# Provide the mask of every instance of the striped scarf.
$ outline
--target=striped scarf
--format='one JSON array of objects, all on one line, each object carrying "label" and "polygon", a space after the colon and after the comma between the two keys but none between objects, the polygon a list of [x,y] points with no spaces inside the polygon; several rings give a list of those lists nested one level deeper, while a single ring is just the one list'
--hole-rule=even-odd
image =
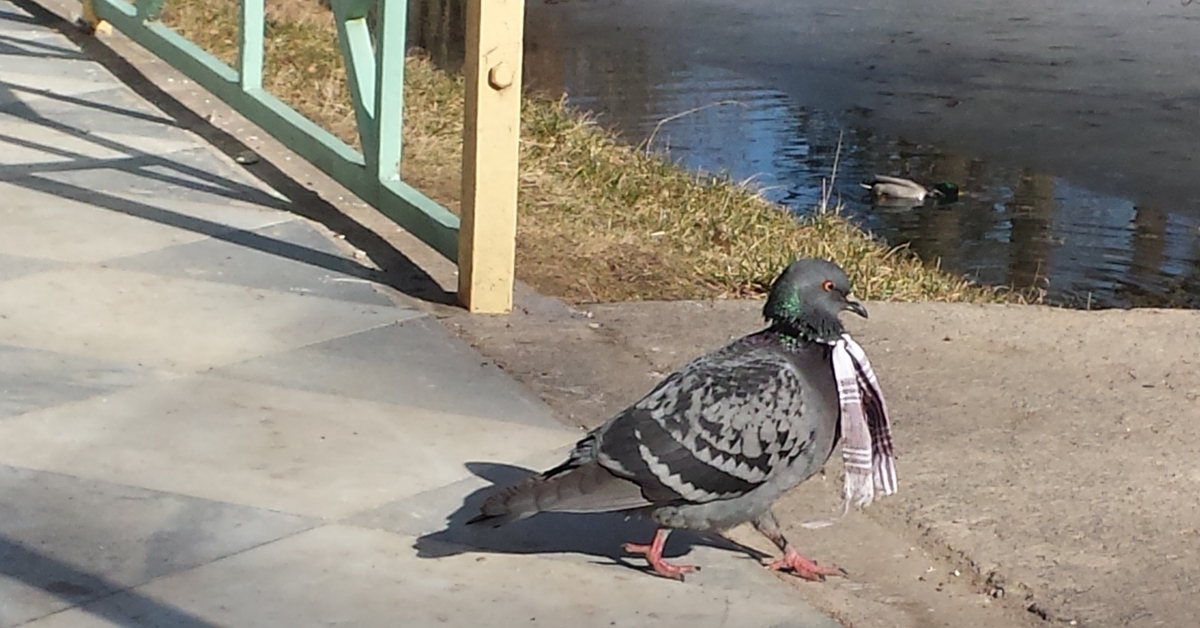
[{"label": "striped scarf", "polygon": [[[862,509],[874,500],[876,488],[885,496],[897,492],[897,482],[890,425],[885,403],[877,380],[864,351],[848,334],[844,334],[833,344],[832,359],[839,397],[843,460],[845,467],[845,480],[843,492],[843,517],[847,514],[851,503]],[[830,525],[834,521],[818,521],[802,524],[806,527],[815,528]]]}]

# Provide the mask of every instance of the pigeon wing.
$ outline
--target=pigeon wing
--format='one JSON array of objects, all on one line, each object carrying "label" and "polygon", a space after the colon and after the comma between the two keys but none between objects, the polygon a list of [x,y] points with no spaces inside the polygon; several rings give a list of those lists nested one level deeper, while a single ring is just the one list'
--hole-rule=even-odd
[{"label": "pigeon wing", "polygon": [[700,358],[669,377],[644,398],[596,431],[593,452],[601,466],[639,485],[651,503],[702,503],[733,498],[750,492],[768,481],[777,470],[791,464],[807,447],[812,435],[803,428],[801,394],[803,379],[786,355],[764,350],[738,352],[736,344],[727,351]]}]

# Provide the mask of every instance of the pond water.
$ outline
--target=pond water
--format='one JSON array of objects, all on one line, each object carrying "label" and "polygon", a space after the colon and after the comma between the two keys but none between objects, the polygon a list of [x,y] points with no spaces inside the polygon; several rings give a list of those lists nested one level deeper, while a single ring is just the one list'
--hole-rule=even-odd
[{"label": "pond water", "polygon": [[[1177,0],[1092,0],[1046,6],[1034,0],[956,0],[860,1],[851,8],[836,0],[529,0],[526,29],[526,83],[544,92],[567,95],[573,105],[597,113],[601,122],[693,169],[726,172],[800,214],[813,211],[832,176],[831,193],[849,217],[892,245],[907,245],[925,259],[988,284],[1043,288],[1049,301],[1084,307],[1147,305],[1200,306],[1200,6]],[[461,61],[461,4],[453,0],[411,0],[411,38],[449,66]],[[905,176],[929,185],[950,180],[963,190],[958,203],[904,209],[875,207],[857,184],[875,173]]]}]

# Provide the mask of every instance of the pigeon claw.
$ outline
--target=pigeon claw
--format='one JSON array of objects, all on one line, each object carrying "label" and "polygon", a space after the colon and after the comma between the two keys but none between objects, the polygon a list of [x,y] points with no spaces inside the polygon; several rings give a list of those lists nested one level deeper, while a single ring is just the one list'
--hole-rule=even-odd
[{"label": "pigeon claw", "polygon": [[625,551],[631,554],[640,554],[645,555],[652,570],[657,574],[666,578],[677,580],[683,582],[685,574],[699,571],[701,567],[693,565],[679,565],[668,562],[661,557],[661,550],[656,553],[653,545],[645,545],[628,543],[624,545]]},{"label": "pigeon claw", "polygon": [[671,530],[664,528],[660,528],[656,531],[653,541],[648,545],[629,543],[624,545],[625,551],[632,554],[639,554],[644,555],[653,571],[659,575],[668,578],[683,581],[685,574],[701,570],[699,566],[689,565],[678,565],[666,562],[662,556],[667,538]]},{"label": "pigeon claw", "polygon": [[847,572],[842,568],[834,566],[823,566],[800,555],[796,550],[789,546],[786,550],[783,557],[766,566],[771,571],[787,571],[806,580],[813,581],[824,581],[826,576],[848,576]]}]

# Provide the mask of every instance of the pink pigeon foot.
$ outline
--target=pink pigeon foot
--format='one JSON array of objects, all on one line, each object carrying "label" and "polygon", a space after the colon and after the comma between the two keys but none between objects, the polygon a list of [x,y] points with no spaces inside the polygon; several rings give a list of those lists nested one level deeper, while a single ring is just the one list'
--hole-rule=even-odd
[{"label": "pink pigeon foot", "polygon": [[700,570],[699,566],[689,565],[678,565],[666,562],[661,556],[670,530],[665,528],[660,528],[656,532],[652,543],[648,545],[628,543],[624,545],[624,550],[629,553],[645,555],[651,568],[659,575],[668,578],[683,581],[685,574]]},{"label": "pink pigeon foot", "polygon": [[771,571],[788,571],[804,579],[811,581],[824,581],[826,576],[838,575],[847,576],[845,570],[835,566],[822,566],[802,556],[793,548],[789,545],[786,549],[783,557],[767,566]]}]

